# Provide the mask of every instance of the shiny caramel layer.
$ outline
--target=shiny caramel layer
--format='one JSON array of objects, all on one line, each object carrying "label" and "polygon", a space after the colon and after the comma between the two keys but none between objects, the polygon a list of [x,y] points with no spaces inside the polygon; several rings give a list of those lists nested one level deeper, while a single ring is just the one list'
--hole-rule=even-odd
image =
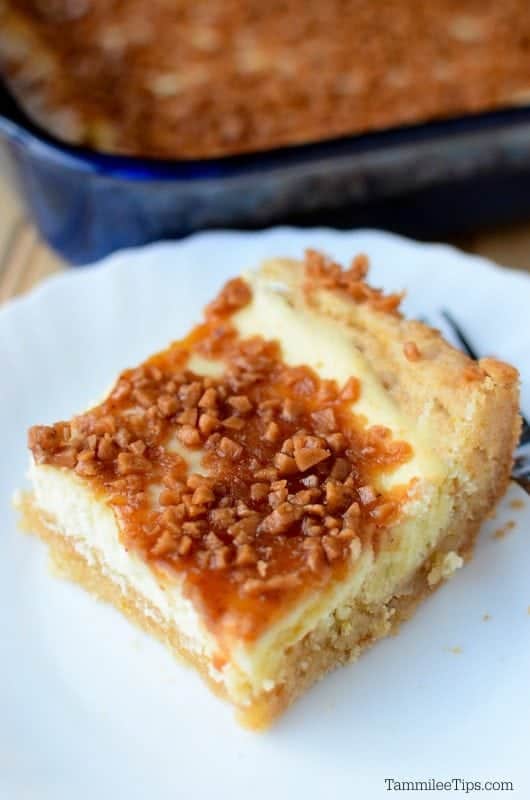
[{"label": "shiny caramel layer", "polygon": [[[28,441],[37,464],[47,464],[74,471],[112,507],[119,521],[123,545],[138,552],[166,581],[177,572],[184,578],[184,590],[199,609],[211,630],[234,627],[242,637],[254,638],[303,594],[336,580],[352,568],[366,545],[377,550],[382,535],[398,518],[405,487],[382,491],[379,476],[396,469],[412,456],[411,445],[394,439],[389,428],[369,424],[353,411],[363,385],[354,374],[343,385],[322,378],[307,366],[288,366],[282,358],[281,343],[257,336],[241,338],[230,317],[251,301],[251,290],[244,280],[231,281],[207,310],[205,322],[184,339],[134,369],[123,372],[104,403],[70,421],[31,428]],[[364,267],[357,262],[351,270],[358,293]],[[308,274],[315,281],[315,255],[309,255]],[[385,302],[379,292],[374,301]]]}]

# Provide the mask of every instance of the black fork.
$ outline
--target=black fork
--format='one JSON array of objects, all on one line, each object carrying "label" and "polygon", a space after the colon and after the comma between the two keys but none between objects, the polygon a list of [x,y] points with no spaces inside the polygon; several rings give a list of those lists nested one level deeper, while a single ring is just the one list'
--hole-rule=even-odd
[{"label": "black fork", "polygon": [[[521,414],[522,422],[522,429],[518,445],[515,454],[515,458],[512,473],[512,477],[526,492],[530,494],[530,425],[527,419]],[[459,325],[447,310],[442,310],[441,314],[452,331],[462,350],[469,356],[475,360],[478,360],[479,356],[472,346]]]}]

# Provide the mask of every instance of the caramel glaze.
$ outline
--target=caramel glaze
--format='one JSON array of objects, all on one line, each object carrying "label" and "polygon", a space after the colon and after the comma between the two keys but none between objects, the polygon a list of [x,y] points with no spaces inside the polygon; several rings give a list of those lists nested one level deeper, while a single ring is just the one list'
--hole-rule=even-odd
[{"label": "caramel glaze", "polygon": [[[208,308],[205,323],[137,368],[123,372],[105,402],[70,421],[31,428],[28,441],[36,461],[76,471],[112,507],[119,521],[123,546],[138,553],[154,569],[163,584],[181,574],[185,593],[199,610],[208,628],[222,639],[224,635],[253,640],[307,592],[342,578],[354,567],[363,547],[381,548],[383,538],[391,547],[391,534],[408,486],[382,494],[373,488],[380,473],[392,471],[412,456],[410,444],[394,440],[388,428],[370,426],[351,409],[363,387],[354,376],[343,386],[321,378],[306,366],[288,366],[283,362],[279,343],[257,337],[241,340],[231,322],[231,314],[250,300],[250,290],[242,280],[231,281],[217,300]],[[223,361],[225,367],[221,377],[204,377],[186,368],[192,354]],[[177,442],[201,453],[201,474],[190,474],[188,464],[170,443]]]}]

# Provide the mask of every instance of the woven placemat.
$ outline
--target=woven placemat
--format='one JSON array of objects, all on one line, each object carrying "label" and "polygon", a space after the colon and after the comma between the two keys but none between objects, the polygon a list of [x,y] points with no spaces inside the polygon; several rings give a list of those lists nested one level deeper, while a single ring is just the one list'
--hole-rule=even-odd
[{"label": "woven placemat", "polygon": [[22,294],[47,276],[65,269],[65,263],[39,240],[36,230],[28,220],[16,197],[15,193],[5,180],[0,182],[0,304],[15,296]]},{"label": "woven placemat", "polygon": [[47,276],[63,270],[65,265],[58,256],[51,252],[49,248],[40,242],[33,226],[22,218],[16,221],[7,232],[2,232],[0,263],[0,304],[11,298],[24,293],[38,283]]}]

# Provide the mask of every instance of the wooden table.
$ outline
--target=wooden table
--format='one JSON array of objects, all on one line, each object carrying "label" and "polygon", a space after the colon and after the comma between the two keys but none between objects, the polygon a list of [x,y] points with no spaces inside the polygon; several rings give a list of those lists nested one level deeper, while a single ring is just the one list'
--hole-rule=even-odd
[{"label": "wooden table", "polygon": [[[40,240],[38,234],[21,207],[14,191],[0,169],[0,304],[15,296],[23,294],[48,276],[66,269],[66,264]],[[530,272],[530,222],[462,238],[451,243],[469,252],[481,254],[503,265],[514,267]]]}]

